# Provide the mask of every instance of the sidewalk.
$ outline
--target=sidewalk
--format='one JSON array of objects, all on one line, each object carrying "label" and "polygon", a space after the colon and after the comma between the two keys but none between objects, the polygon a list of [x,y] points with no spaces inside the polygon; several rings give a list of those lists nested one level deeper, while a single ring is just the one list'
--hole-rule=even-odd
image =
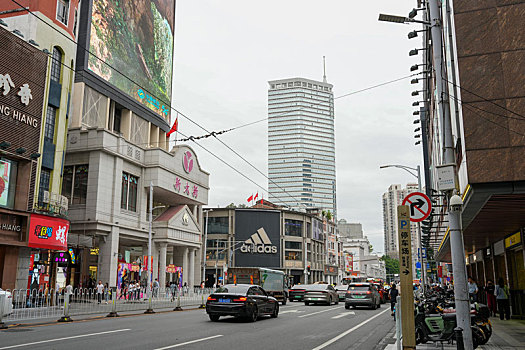
[{"label": "sidewalk", "polygon": [[[490,319],[493,328],[493,332],[491,337],[487,344],[478,347],[478,349],[487,350],[512,350],[521,349],[525,350],[525,321],[521,320],[515,320],[501,321],[499,318],[493,317]],[[430,343],[426,344],[419,344],[416,348],[421,350],[426,349],[430,350],[443,349],[451,350],[453,349],[457,349],[455,342],[453,345],[446,343],[442,345],[439,343]],[[386,350],[397,350],[397,343],[387,345]]]}]

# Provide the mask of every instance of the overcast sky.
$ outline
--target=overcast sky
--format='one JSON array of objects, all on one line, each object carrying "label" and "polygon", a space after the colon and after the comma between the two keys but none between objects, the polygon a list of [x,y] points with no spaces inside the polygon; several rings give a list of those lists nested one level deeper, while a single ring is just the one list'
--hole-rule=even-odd
[{"label": "overcast sky", "polygon": [[[262,119],[267,117],[267,93],[269,80],[296,77],[322,80],[322,55],[326,56],[328,82],[334,84],[334,97],[409,75],[409,67],[422,59],[418,56],[408,57],[408,50],[422,47],[420,38],[409,40],[406,33],[420,26],[378,22],[379,13],[406,15],[416,4],[416,0],[397,0],[356,1],[340,0],[315,1],[311,0],[223,1],[200,0],[196,1],[178,1],[176,9],[173,106],[197,123],[210,130],[219,131]],[[376,252],[384,252],[381,196],[390,184],[416,182],[415,178],[399,169],[378,169],[382,164],[402,164],[414,167],[422,161],[422,146],[415,146],[412,102],[418,100],[411,96],[411,91],[421,89],[420,85],[410,85],[410,78],[395,83],[335,100],[336,162],[338,218],[361,223]],[[260,189],[191,141],[203,168],[210,173],[209,207],[224,207],[230,203],[247,204],[246,199]],[[234,149],[263,173],[267,175],[267,121],[220,135],[221,140]],[[204,139],[200,144],[265,189],[268,182],[266,178],[216,140]],[[186,135],[200,135],[204,132],[183,117],[179,117],[179,130]]]}]

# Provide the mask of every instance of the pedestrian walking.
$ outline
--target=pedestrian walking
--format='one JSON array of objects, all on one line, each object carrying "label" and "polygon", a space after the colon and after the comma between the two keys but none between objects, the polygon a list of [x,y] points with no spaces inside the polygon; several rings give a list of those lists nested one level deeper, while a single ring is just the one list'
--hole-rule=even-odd
[{"label": "pedestrian walking", "polygon": [[101,281],[99,281],[96,289],[97,291],[98,304],[100,304],[102,302],[102,298],[104,291],[104,286]]},{"label": "pedestrian walking", "polygon": [[471,276],[468,279],[468,290],[470,302],[473,303],[477,302],[477,298],[478,288],[476,283]]},{"label": "pedestrian walking", "polygon": [[184,282],[183,289],[183,295],[186,295],[188,293],[188,289],[187,282]]},{"label": "pedestrian walking", "polygon": [[392,285],[389,291],[389,295],[391,304],[391,315],[394,316],[394,309],[397,299],[397,297],[399,294],[395,283],[392,283]]},{"label": "pedestrian walking", "polygon": [[109,286],[107,282],[106,282],[104,286],[104,299],[106,304],[108,304],[109,292]]},{"label": "pedestrian walking", "polygon": [[500,315],[500,320],[504,320],[504,318],[509,321],[510,317],[510,310],[509,295],[510,295],[508,287],[505,284],[504,279],[500,277],[498,280],[498,284],[495,288],[495,294],[498,307],[499,317]]},{"label": "pedestrian walking", "polygon": [[159,283],[157,278],[156,277],[153,283],[153,296],[155,299],[158,295],[159,287]]},{"label": "pedestrian walking", "polygon": [[490,316],[495,316],[495,315],[497,311],[497,306],[495,292],[495,286],[492,280],[488,279],[487,284],[484,289],[486,294],[487,301],[487,305],[489,310]]}]

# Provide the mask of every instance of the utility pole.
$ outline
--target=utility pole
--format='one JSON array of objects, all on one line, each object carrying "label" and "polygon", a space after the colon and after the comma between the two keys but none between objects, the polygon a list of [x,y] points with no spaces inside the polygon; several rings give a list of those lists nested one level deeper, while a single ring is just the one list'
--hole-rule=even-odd
[{"label": "utility pole", "polygon": [[[455,304],[457,324],[463,331],[463,341],[465,350],[473,350],[472,334],[470,326],[470,305],[468,297],[466,278],[466,271],[464,249],[464,245],[461,228],[461,221],[462,201],[459,196],[453,195],[448,202],[450,203],[448,216],[449,222],[451,254],[453,267]],[[440,15],[440,11],[441,5],[439,0],[429,0],[430,23],[433,54],[436,82],[436,89],[438,106],[441,118],[443,146],[443,164],[455,164],[454,148],[452,136],[452,122],[449,103],[448,86],[444,79],[446,72],[443,60],[443,44],[442,39],[443,27],[442,25],[443,21]]]},{"label": "utility pole", "polygon": [[[418,247],[420,251],[421,274],[421,278],[423,291],[426,291],[426,266],[425,261],[423,257],[423,248],[421,238],[421,223],[417,221],[418,237]],[[418,190],[421,194],[422,192],[422,183],[421,178],[420,165],[417,165],[416,170],[417,168]]]},{"label": "utility pole", "polygon": [[208,213],[212,210],[207,210],[205,211],[206,215],[205,226],[203,244],[203,252],[204,250],[203,259],[202,276],[202,280],[206,281],[206,273],[205,275],[206,268],[207,248],[207,241],[208,221]]}]

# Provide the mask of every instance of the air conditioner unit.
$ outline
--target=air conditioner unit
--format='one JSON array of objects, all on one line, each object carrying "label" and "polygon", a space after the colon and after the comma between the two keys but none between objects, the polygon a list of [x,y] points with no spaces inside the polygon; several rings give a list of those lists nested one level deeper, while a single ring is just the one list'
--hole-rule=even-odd
[{"label": "air conditioner unit", "polygon": [[55,192],[51,192],[50,197],[50,204],[52,205],[56,205],[60,203],[59,201],[60,199],[59,195]]},{"label": "air conditioner unit", "polygon": [[62,208],[66,211],[68,210],[68,198],[64,196],[61,196],[61,200],[60,204]]},{"label": "air conditioner unit", "polygon": [[45,203],[49,203],[50,199],[50,192],[48,191],[44,191],[43,196],[43,202]]}]

